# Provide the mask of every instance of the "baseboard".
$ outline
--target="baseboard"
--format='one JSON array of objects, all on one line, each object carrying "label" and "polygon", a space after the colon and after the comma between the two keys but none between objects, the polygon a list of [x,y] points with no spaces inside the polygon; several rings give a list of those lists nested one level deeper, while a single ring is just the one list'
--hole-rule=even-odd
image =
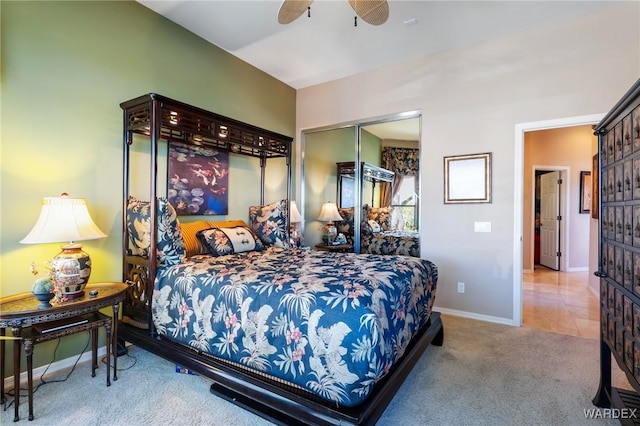
[{"label": "baseboard", "polygon": [[439,307],[434,307],[433,310],[440,312],[444,314],[456,316],[478,320],[488,322],[501,324],[508,325],[515,325],[512,319],[491,316],[474,313]]},{"label": "baseboard", "polygon": [[565,272],[585,272],[589,271],[589,267],[574,267],[572,268],[567,268],[567,271]]},{"label": "baseboard", "polygon": [[[91,351],[89,350],[81,355],[78,361],[78,354],[68,358],[38,367],[33,370],[34,383],[46,370],[48,375],[64,369],[72,367],[76,362],[79,363],[91,360]],[[4,379],[4,386],[5,392],[14,388],[14,379],[12,375]],[[20,387],[26,388],[28,379],[26,370],[20,373]],[[106,346],[102,346],[98,348],[97,356],[99,360],[106,355]],[[25,368],[25,364],[21,362],[21,369]]]}]

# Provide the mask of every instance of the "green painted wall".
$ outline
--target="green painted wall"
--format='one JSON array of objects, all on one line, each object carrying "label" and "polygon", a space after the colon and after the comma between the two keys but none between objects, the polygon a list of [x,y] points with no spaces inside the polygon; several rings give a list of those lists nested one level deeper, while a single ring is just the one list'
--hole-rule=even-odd
[{"label": "green painted wall", "polygon": [[337,202],[337,162],[346,162],[355,160],[355,143],[356,139],[355,126],[345,128],[310,133],[306,133],[304,141],[304,176],[305,200],[303,213],[304,225],[304,245],[312,247],[321,241],[322,229],[327,223],[317,221],[322,204],[328,201]]},{"label": "green painted wall", "polygon": [[[37,220],[42,196],[58,196],[62,192],[86,198],[94,220],[109,238],[85,242],[85,250],[91,254],[94,265],[91,281],[120,281],[121,274],[122,118],[121,102],[149,92],[154,92],[286,135],[295,135],[295,90],[158,15],[138,3],[126,1],[40,2],[1,1],[1,65],[0,228],[0,295],[5,296],[30,290],[34,278],[28,270],[31,261],[41,264],[54,256],[59,250],[56,244],[36,246],[18,244]],[[257,164],[238,160],[236,178],[230,171],[230,218],[247,218],[246,207],[259,201]],[[63,359],[80,352],[86,341],[86,336],[70,336],[57,352],[56,359]],[[52,361],[52,345],[37,346],[35,353],[35,365]],[[284,181],[277,175],[268,191],[276,190]],[[249,186],[256,191],[242,190]]]},{"label": "green painted wall", "polygon": [[[304,144],[304,175],[305,195],[304,218],[305,223],[304,234],[304,245],[313,246],[321,241],[324,224],[316,220],[318,216],[323,203],[329,201],[338,202],[337,185],[337,162],[345,162],[354,161],[356,156],[356,126],[306,133]],[[382,140],[367,131],[363,130],[361,134],[361,160],[376,165],[380,166]],[[371,197],[372,189],[371,183],[365,182],[363,192],[366,196],[365,201]],[[379,191],[376,187],[376,200],[379,200]]]},{"label": "green painted wall", "polygon": [[[376,136],[363,129],[361,131],[361,160],[368,163],[378,166],[381,166],[381,158],[382,140]],[[380,192],[380,185],[376,185],[375,190],[372,183],[364,180],[363,185],[361,190],[362,204],[367,204],[375,206],[379,206]],[[372,195],[374,201],[372,204]]]}]

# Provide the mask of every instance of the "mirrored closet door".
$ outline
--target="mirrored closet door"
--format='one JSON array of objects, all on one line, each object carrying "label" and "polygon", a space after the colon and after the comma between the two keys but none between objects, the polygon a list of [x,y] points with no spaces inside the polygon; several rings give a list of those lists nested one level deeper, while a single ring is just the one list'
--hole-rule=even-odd
[{"label": "mirrored closet door", "polygon": [[[312,248],[334,251],[377,252],[389,249],[390,236],[385,243],[381,239],[383,235],[414,235],[418,242],[419,194],[420,171],[419,164],[420,134],[420,112],[410,112],[340,127],[330,127],[304,131],[302,137],[303,154],[302,171],[302,187],[304,244]],[[327,237],[327,226],[335,225],[336,235]],[[376,233],[374,241],[367,237],[372,229]],[[321,214],[328,208],[334,215]],[[376,221],[383,226],[378,229]],[[416,251],[419,257],[419,242]]]}]

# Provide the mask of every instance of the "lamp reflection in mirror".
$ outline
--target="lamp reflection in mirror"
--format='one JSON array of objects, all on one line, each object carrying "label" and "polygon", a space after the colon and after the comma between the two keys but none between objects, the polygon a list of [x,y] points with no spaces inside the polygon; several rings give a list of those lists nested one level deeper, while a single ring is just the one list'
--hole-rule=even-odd
[{"label": "lamp reflection in mirror", "polygon": [[302,218],[298,209],[295,201],[290,201],[290,233],[291,245],[296,248],[302,246],[302,238],[301,233],[297,225],[302,222]]},{"label": "lamp reflection in mirror", "polygon": [[337,235],[337,229],[335,226],[334,221],[342,221],[343,219],[340,215],[338,211],[337,206],[335,202],[327,202],[322,205],[320,213],[317,220],[323,222],[328,222],[326,226],[323,229],[323,234],[322,239],[325,244],[333,244],[334,241]]},{"label": "lamp reflection in mirror", "polygon": [[61,246],[61,252],[52,259],[51,266],[51,277],[57,292],[61,293],[62,298],[70,299],[82,296],[91,272],[91,261],[89,255],[81,249],[83,245],[75,242],[80,241],[107,237],[94,223],[88,211],[85,199],[76,197],[70,197],[65,193],[58,197],[46,197],[42,199],[42,205],[39,218],[31,231],[20,242],[26,244],[39,244],[61,242],[69,242]]}]

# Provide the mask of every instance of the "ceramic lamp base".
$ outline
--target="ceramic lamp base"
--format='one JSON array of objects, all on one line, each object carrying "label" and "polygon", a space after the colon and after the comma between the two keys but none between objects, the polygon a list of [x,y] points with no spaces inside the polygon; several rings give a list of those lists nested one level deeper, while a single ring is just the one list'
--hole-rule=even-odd
[{"label": "ceramic lamp base", "polygon": [[83,295],[85,286],[88,283],[91,271],[91,261],[89,256],[86,252],[82,251],[82,244],[69,244],[61,247],[62,251],[52,259],[52,267],[54,271],[54,279],[56,290],[60,292],[62,296],[68,299],[76,298]]},{"label": "ceramic lamp base", "polygon": [[337,235],[337,229],[334,224],[331,222],[325,226],[322,238],[324,243],[328,245],[334,244],[333,243]]}]

